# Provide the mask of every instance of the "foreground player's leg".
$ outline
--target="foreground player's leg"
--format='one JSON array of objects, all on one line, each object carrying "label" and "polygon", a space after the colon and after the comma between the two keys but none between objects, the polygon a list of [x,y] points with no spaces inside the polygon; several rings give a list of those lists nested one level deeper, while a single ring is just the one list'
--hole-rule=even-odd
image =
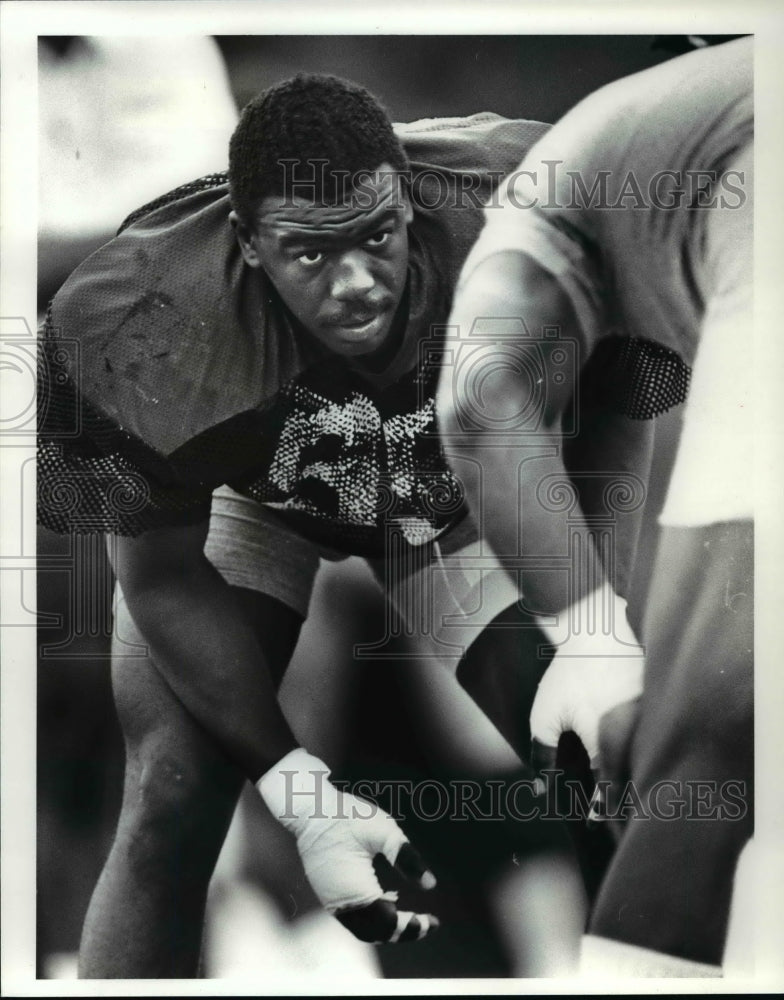
[{"label": "foreground player's leg", "polygon": [[631,751],[632,788],[625,799],[630,818],[590,922],[592,934],[715,967],[721,965],[735,865],[753,827],[753,535],[751,522],[738,520],[701,527],[664,529],[649,601],[647,621],[647,664],[641,718]]},{"label": "foreground player's leg", "polygon": [[531,752],[529,716],[538,685],[552,657],[546,644],[547,640],[531,614],[515,603],[502,611],[475,639],[459,662],[456,675],[459,682],[517,753],[523,761],[529,761]]},{"label": "foreground player's leg", "polygon": [[[552,811],[547,820],[537,815],[530,756],[529,716],[537,685],[550,660],[544,635],[521,605],[515,583],[479,540],[470,522],[458,527],[443,545],[434,546],[429,559],[422,553],[398,552],[398,561],[387,569],[386,589],[405,624],[409,648],[419,659],[409,678],[412,694],[411,713],[426,759],[447,795],[459,789],[472,801],[456,800],[451,822],[425,822],[412,813],[412,838],[428,857],[438,858],[438,866],[472,894],[477,905],[488,907],[505,943],[510,968],[517,975],[559,975],[574,969],[587,907],[586,895],[566,829]],[[526,909],[525,919],[518,919],[520,904]],[[552,902],[554,893],[560,901],[554,912]]]},{"label": "foreground player's leg", "polygon": [[[126,773],[122,810],[113,847],[90,904],[83,932],[80,960],[81,978],[129,978],[190,977],[197,975],[207,888],[244,778],[180,704],[147,657],[119,657],[113,661],[113,683],[118,714],[126,742]],[[282,675],[296,642],[302,618],[294,611],[263,595],[236,590],[255,624],[269,663]],[[121,601],[117,616],[117,632],[125,641],[143,643]]]}]

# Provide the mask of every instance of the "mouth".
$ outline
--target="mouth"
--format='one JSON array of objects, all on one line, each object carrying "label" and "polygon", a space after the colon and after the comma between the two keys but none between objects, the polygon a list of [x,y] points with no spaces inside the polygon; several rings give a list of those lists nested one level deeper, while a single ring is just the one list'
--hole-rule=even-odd
[{"label": "mouth", "polygon": [[365,337],[373,335],[385,322],[388,310],[382,309],[369,313],[365,313],[340,319],[331,324],[333,328],[349,339],[355,339],[360,340]]}]

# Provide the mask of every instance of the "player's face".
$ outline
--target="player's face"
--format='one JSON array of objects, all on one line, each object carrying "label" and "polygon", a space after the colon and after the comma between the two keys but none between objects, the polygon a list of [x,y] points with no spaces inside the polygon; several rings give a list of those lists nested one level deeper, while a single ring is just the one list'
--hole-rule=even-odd
[{"label": "player's face", "polygon": [[406,283],[408,259],[408,225],[412,216],[410,204],[401,190],[400,181],[389,164],[382,164],[356,191],[348,193],[345,203],[328,207],[297,196],[285,202],[279,197],[265,197],[257,214],[253,237],[258,263],[265,270],[289,310],[308,331],[331,351],[344,356],[358,356],[378,350],[388,339]]}]

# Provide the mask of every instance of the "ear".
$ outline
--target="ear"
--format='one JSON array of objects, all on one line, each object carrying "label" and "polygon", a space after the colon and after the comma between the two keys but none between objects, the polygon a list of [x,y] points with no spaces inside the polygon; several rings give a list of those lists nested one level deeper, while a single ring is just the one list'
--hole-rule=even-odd
[{"label": "ear", "polygon": [[246,224],[233,209],[229,214],[229,221],[234,231],[244,259],[247,264],[253,268],[259,268],[262,266],[257,247],[256,240],[256,235],[252,228]]},{"label": "ear", "polygon": [[404,209],[404,219],[406,225],[410,225],[413,220],[414,213],[409,191],[409,185],[405,179],[401,177],[400,190],[402,198],[402,202]]},{"label": "ear", "polygon": [[405,219],[406,225],[410,225],[412,223],[414,214],[413,211],[413,207],[410,199],[407,192],[405,198]]}]

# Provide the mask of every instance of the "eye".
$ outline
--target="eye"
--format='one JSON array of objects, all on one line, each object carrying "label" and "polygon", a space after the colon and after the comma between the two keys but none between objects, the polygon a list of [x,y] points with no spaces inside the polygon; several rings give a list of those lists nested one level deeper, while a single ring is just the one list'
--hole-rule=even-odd
[{"label": "eye", "polygon": [[390,231],[378,231],[368,238],[365,242],[367,246],[374,247],[379,247],[383,245],[387,242],[390,235]]},{"label": "eye", "polygon": [[301,254],[296,257],[297,262],[306,266],[313,266],[322,262],[323,258],[323,254],[320,251],[312,250]]}]

